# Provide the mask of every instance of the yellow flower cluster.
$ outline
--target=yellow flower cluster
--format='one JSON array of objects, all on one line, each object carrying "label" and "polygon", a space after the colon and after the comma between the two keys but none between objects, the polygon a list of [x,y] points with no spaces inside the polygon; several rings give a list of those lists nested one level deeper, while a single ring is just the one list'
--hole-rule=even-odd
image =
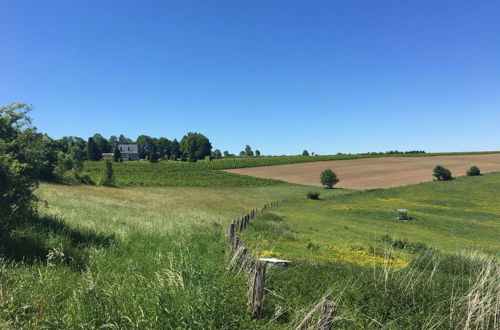
[{"label": "yellow flower cluster", "polygon": [[407,266],[407,263],[404,259],[392,257],[386,257],[386,258],[371,254],[368,251],[359,249],[343,249],[333,246],[329,249],[337,254],[329,257],[330,260],[335,261],[345,261],[357,264],[363,266],[367,266],[386,265],[391,268],[399,269]]}]

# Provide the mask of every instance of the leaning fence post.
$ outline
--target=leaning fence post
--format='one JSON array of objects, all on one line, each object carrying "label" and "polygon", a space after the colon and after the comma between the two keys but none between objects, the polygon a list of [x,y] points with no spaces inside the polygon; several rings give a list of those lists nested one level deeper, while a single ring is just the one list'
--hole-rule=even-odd
[{"label": "leaning fence post", "polygon": [[332,329],[333,325],[334,317],[335,317],[336,309],[337,308],[335,303],[329,300],[324,300],[323,304],[321,308],[321,313],[318,325],[318,330],[328,330]]},{"label": "leaning fence post", "polygon": [[230,225],[229,230],[228,245],[230,250],[233,247],[235,234],[235,225],[234,220],[233,220]]},{"label": "leaning fence post", "polygon": [[266,261],[257,260],[254,265],[254,269],[253,274],[250,291],[249,304],[253,311],[253,317],[256,318],[260,317],[264,296],[264,290],[266,270]]}]

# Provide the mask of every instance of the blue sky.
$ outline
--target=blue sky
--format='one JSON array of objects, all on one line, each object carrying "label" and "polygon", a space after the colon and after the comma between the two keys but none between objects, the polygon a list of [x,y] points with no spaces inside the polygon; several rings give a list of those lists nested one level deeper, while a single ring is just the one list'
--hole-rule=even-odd
[{"label": "blue sky", "polygon": [[500,150],[500,1],[351,1],[268,1],[46,1],[0,0],[2,23],[0,31],[0,104],[23,101],[33,105],[32,116],[37,127],[56,139],[69,134],[86,138],[98,132],[106,136],[124,134],[132,138],[142,134],[180,139],[187,131],[201,132],[209,137],[215,147],[237,153],[248,144],[266,154],[296,154],[305,149],[321,153],[424,149],[431,151]]}]

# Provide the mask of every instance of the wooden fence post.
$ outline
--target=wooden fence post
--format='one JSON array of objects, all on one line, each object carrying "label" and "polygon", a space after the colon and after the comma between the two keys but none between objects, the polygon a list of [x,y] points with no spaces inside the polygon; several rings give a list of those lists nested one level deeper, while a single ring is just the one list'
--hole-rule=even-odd
[{"label": "wooden fence post", "polygon": [[266,261],[257,260],[254,265],[253,275],[251,284],[249,300],[249,304],[253,311],[253,317],[256,318],[260,317],[264,296],[264,290],[266,271]]},{"label": "wooden fence post", "polygon": [[229,229],[228,238],[228,243],[229,249],[231,249],[234,243],[235,231],[235,227],[234,220],[233,220],[230,225]]},{"label": "wooden fence post", "polygon": [[230,262],[230,267],[238,265],[239,266],[244,266],[247,253],[247,248],[242,244],[240,244],[240,245]]},{"label": "wooden fence post", "polygon": [[321,308],[321,313],[318,325],[318,330],[328,330],[332,329],[333,325],[334,317],[335,317],[336,309],[337,308],[335,303],[329,300],[324,300],[323,304]]},{"label": "wooden fence post", "polygon": [[245,218],[242,218],[240,222],[240,227],[239,231],[242,232],[245,228]]}]

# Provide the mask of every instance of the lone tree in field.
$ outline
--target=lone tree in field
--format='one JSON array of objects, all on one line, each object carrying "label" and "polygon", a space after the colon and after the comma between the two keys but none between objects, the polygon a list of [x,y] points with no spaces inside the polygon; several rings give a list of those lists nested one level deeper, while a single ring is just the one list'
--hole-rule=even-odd
[{"label": "lone tree in field", "polygon": [[180,142],[180,149],[183,155],[191,160],[203,159],[207,156],[211,155],[212,146],[208,138],[201,134],[197,133],[190,132],[184,136]]},{"label": "lone tree in field", "polygon": [[309,152],[307,150],[303,150],[302,155],[303,156],[310,156]]},{"label": "lone tree in field", "polygon": [[115,184],[115,180],[113,166],[111,161],[110,160],[106,160],[105,163],[105,168],[102,179],[102,182],[101,182],[103,186],[112,186]]},{"label": "lone tree in field", "polygon": [[480,170],[477,166],[472,166],[466,173],[467,176],[477,176],[481,175]]},{"label": "lone tree in field", "polygon": [[340,181],[339,180],[337,176],[331,169],[327,169],[321,173],[320,178],[321,184],[327,188],[331,189],[336,184]]},{"label": "lone tree in field", "polygon": [[452,175],[450,170],[440,165],[439,165],[435,167],[433,171],[433,176],[437,179],[435,180],[443,181],[447,181],[452,179]]}]

